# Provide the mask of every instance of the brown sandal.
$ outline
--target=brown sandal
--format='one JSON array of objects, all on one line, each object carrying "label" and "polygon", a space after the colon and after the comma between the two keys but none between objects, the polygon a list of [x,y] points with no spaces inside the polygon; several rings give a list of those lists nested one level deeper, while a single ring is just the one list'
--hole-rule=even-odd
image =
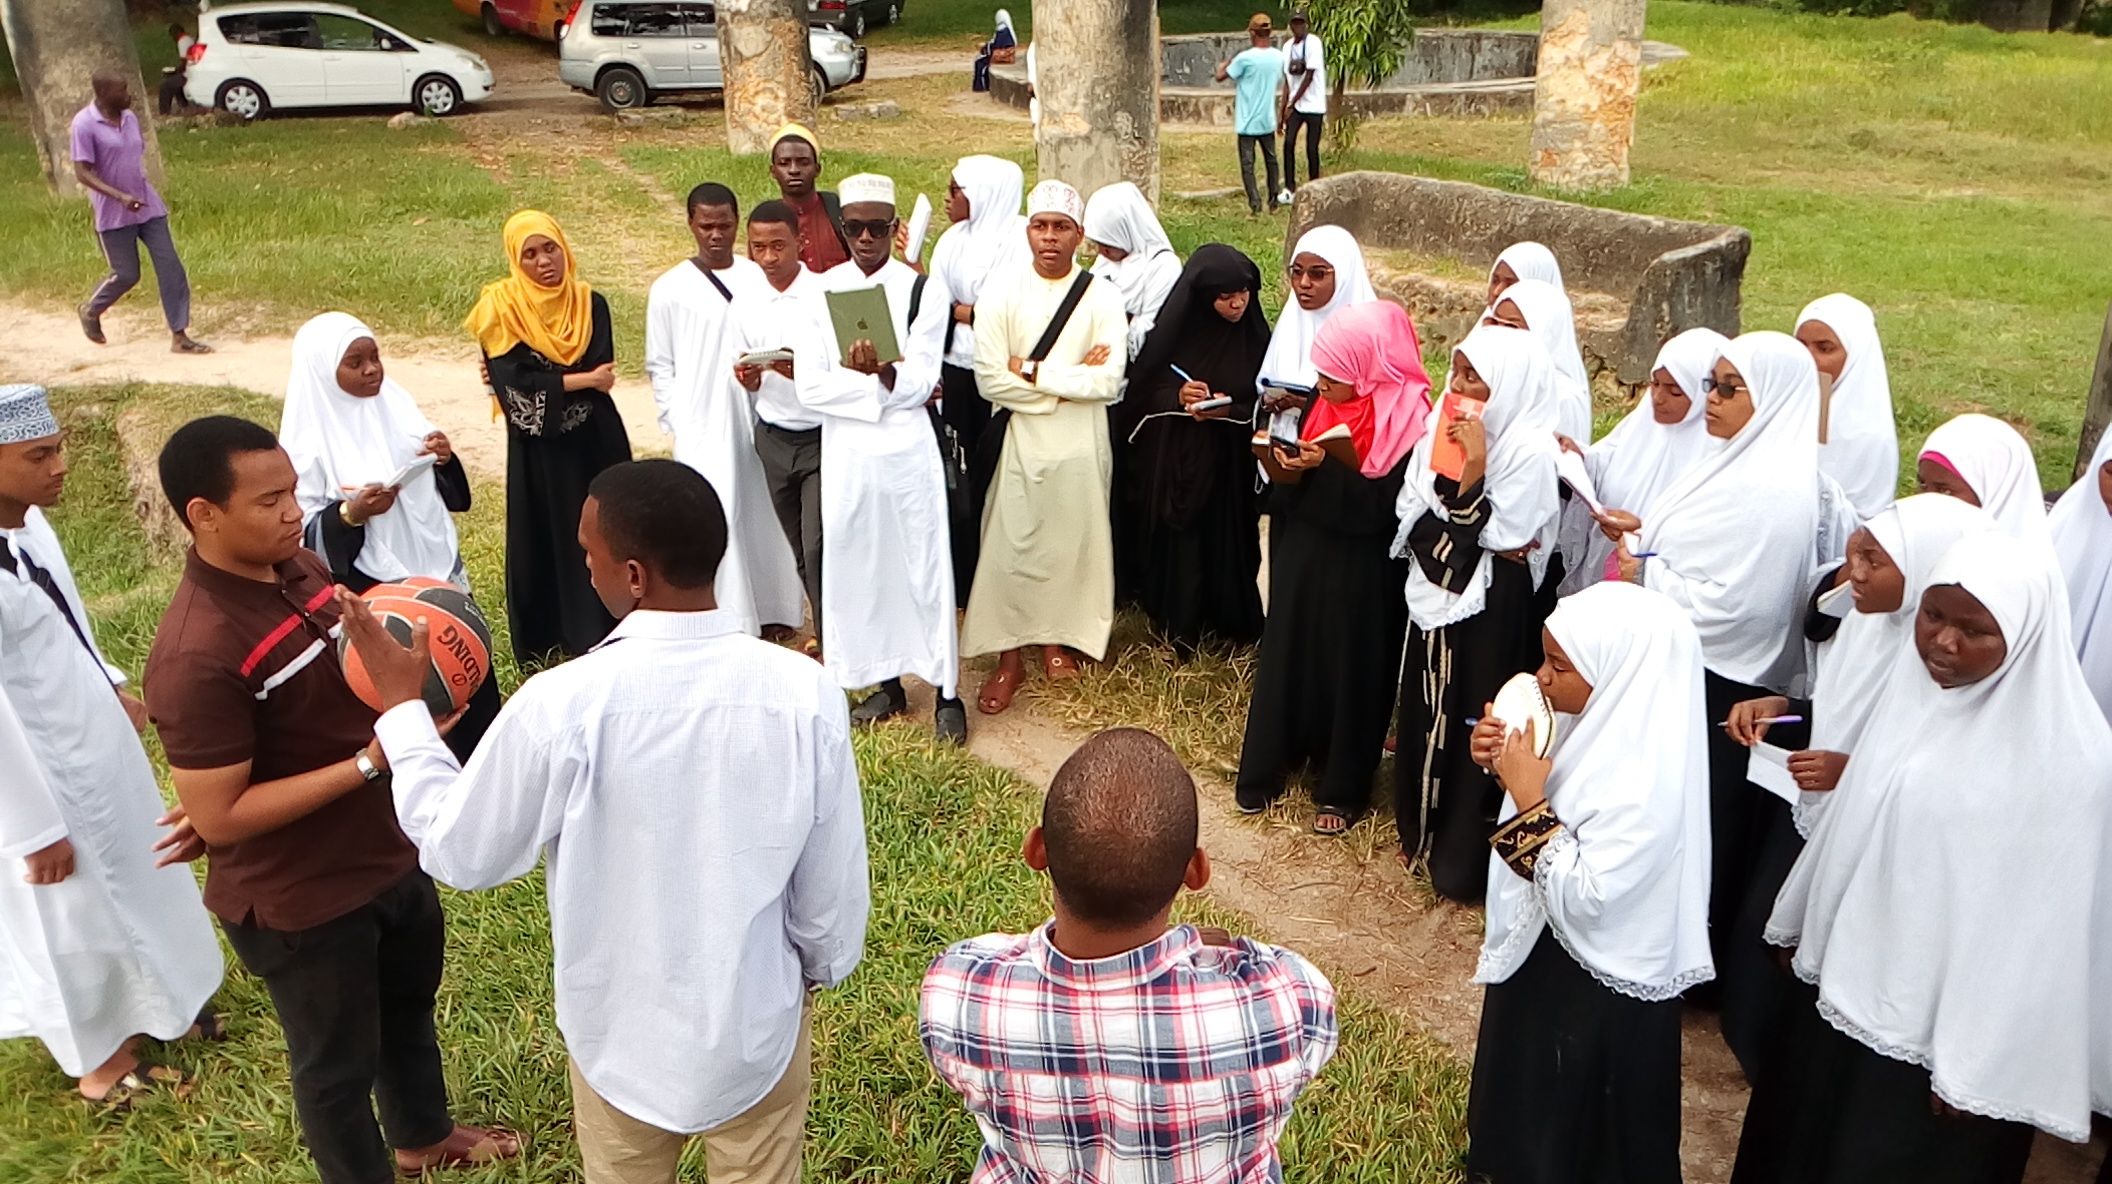
[{"label": "brown sandal", "polygon": [[1052,681],[1062,681],[1076,678],[1081,675],[1082,669],[1077,659],[1068,652],[1064,647],[1051,645],[1043,647],[1043,660],[1045,676]]},{"label": "brown sandal", "polygon": [[[442,1150],[429,1154],[396,1151],[398,1174],[410,1178],[420,1177],[430,1172],[464,1166],[476,1166],[518,1158],[521,1150],[519,1135],[501,1128],[481,1128],[458,1124],[440,1146]],[[475,1135],[474,1141],[464,1148],[450,1148],[447,1142],[459,1134]]]},{"label": "brown sandal", "polygon": [[113,1115],[123,1115],[131,1111],[139,1095],[157,1090],[167,1090],[179,1098],[187,1096],[191,1088],[191,1079],[180,1070],[169,1066],[151,1065],[142,1062],[133,1070],[120,1077],[101,1098],[90,1098],[80,1094],[85,1104]]},{"label": "brown sandal", "polygon": [[1000,669],[992,674],[983,684],[978,694],[978,710],[985,714],[992,715],[1001,714],[1011,706],[1024,680],[1024,673]]}]

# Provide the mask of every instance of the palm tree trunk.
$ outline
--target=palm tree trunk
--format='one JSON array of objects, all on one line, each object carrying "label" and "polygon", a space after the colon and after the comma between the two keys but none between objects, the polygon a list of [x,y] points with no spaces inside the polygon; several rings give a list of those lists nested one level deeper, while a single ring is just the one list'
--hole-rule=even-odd
[{"label": "palm tree trunk", "polygon": [[729,150],[736,156],[766,153],[771,138],[785,122],[811,122],[816,109],[809,84],[813,69],[808,41],[805,0],[721,0],[717,13]]}]

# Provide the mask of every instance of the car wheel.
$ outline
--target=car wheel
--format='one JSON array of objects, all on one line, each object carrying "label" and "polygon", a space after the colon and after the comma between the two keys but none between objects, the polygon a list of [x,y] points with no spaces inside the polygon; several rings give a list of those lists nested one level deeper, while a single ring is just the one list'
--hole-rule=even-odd
[{"label": "car wheel", "polygon": [[846,24],[845,32],[854,39],[861,39],[867,31],[867,22],[863,10],[859,9],[851,14]]},{"label": "car wheel", "polygon": [[429,117],[442,118],[459,113],[463,103],[463,97],[459,86],[451,79],[443,75],[434,74],[421,77],[412,90],[413,107],[420,113]]},{"label": "car wheel", "polygon": [[246,79],[234,79],[223,84],[217,93],[216,106],[246,121],[257,119],[270,111],[270,104],[267,96],[260,86]]},{"label": "car wheel", "polygon": [[484,3],[481,7],[481,20],[484,31],[488,36],[495,37],[503,36],[506,30],[500,20],[499,15],[494,5],[490,3]]},{"label": "car wheel", "polygon": [[828,92],[829,86],[826,75],[820,67],[816,66],[812,71],[810,77],[810,97],[812,106],[818,109],[822,104],[825,96]]},{"label": "car wheel", "polygon": [[899,23],[901,8],[899,3],[890,3],[887,8],[886,25],[891,26]]},{"label": "car wheel", "polygon": [[627,67],[613,67],[603,73],[596,85],[596,93],[605,108],[611,112],[644,107],[649,100],[649,96],[641,76],[634,70]]}]

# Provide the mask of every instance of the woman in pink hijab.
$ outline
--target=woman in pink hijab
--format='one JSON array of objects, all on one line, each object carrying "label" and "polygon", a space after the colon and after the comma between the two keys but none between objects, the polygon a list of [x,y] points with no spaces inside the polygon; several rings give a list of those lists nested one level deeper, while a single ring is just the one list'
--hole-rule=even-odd
[{"label": "woman in pink hijab", "polygon": [[[1259,812],[1282,794],[1289,774],[1304,766],[1314,770],[1315,833],[1342,834],[1364,813],[1391,715],[1406,622],[1402,588],[1406,568],[1388,554],[1396,528],[1394,509],[1414,442],[1423,432],[1429,388],[1413,323],[1396,304],[1373,302],[1349,307],[1327,320],[1313,346],[1319,386],[1296,441],[1271,441],[1262,447],[1271,479],[1268,609],[1236,786],[1237,803],[1246,812]],[[1344,428],[1354,451],[1318,441]]]}]

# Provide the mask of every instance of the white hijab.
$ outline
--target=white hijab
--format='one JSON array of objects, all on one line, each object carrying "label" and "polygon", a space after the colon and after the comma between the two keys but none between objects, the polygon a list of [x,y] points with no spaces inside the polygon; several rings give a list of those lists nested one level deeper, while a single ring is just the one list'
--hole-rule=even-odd
[{"label": "white hijab", "polygon": [[1819,450],[1820,468],[1847,492],[1860,518],[1870,518],[1895,499],[1898,480],[1898,443],[1887,368],[1872,310],[1854,296],[1838,293],[1816,299],[1797,316],[1796,329],[1814,321],[1828,326],[1845,351],[1845,366],[1835,383],[1829,407],[1828,440]]},{"label": "white hijab", "polygon": [[942,256],[934,246],[934,264],[945,268],[947,288],[957,302],[975,304],[983,280],[1014,258],[1025,258],[1025,217],[1021,214],[1025,177],[1019,165],[998,157],[978,154],[961,158],[950,175],[953,182],[959,185],[969,201],[970,213],[966,222],[949,227],[941,239],[957,242]]},{"label": "white hijab", "polygon": [[1000,9],[995,11],[995,28],[1010,31],[1014,30],[1013,19],[1007,9]]},{"label": "white hijab", "polygon": [[2064,493],[2048,515],[2050,534],[2064,573],[2071,607],[2072,631],[2085,679],[2106,715],[2112,718],[2112,517],[2100,493],[2100,473],[2112,459],[2112,431],[2101,437],[2086,472]]},{"label": "white hijab", "polygon": [[[1581,713],[1560,718],[1546,795],[1563,828],[1542,850],[1533,881],[1523,879],[1491,853],[1485,939],[1474,982],[1495,983],[1507,980],[1529,954],[1542,929],[1551,926],[1564,949],[1610,990],[1648,1002],[1669,999],[1715,975],[1707,931],[1711,849],[1700,640],[1677,606],[1660,594],[1620,581],[1593,586],[1562,600],[1545,626],[1593,689]],[[1503,818],[1517,813],[1506,796]]]},{"label": "white hijab", "polygon": [[1710,328],[1693,328],[1673,337],[1660,348],[1652,370],[1665,370],[1691,401],[1686,415],[1678,424],[1664,425],[1656,422],[1647,390],[1638,403],[1607,435],[1589,449],[1589,463],[1602,505],[1630,511],[1648,521],[1653,501],[1712,449],[1713,440],[1707,433],[1705,419],[1707,397],[1704,383],[1728,339]]},{"label": "white hijab", "polygon": [[1256,381],[1274,379],[1306,386],[1317,385],[1317,372],[1311,361],[1311,348],[1321,326],[1338,310],[1377,298],[1360,246],[1346,229],[1332,224],[1312,228],[1300,237],[1292,250],[1292,261],[1300,254],[1313,254],[1334,267],[1336,283],[1333,297],[1319,309],[1308,312],[1298,304],[1295,294],[1289,295],[1277,320]]},{"label": "white hijab", "polygon": [[1754,414],[1737,435],[1715,447],[1655,500],[1655,514],[1643,522],[1646,583],[1683,603],[1700,633],[1707,667],[1721,677],[1780,690],[1802,669],[1801,617],[1811,572],[1819,518],[1816,428],[1818,405],[1818,373],[1806,347],[1787,334],[1763,331],[1745,334],[1725,344],[1721,350],[1751,389]]},{"label": "white hijab", "polygon": [[1134,183],[1122,180],[1099,188],[1086,201],[1082,226],[1087,239],[1127,252],[1121,261],[1101,255],[1093,262],[1092,271],[1120,291],[1130,320],[1129,356],[1134,359],[1162,307],[1182,273],[1182,264],[1149,202]]},{"label": "white hijab", "polygon": [[1765,934],[1771,943],[1795,947],[1794,971],[1819,988],[1819,1007],[1830,1023],[1877,1052],[1930,1069],[1934,1093],[1959,1110],[2032,1125],[2075,1143],[2088,1139],[2091,1109],[2112,1106],[2110,957],[2112,908],[2112,733],[2075,664],[2058,570],[2046,548],[1989,531],[1956,543],[1930,576],[1931,585],[1960,585],[1986,606],[2001,626],[2008,653],[1994,674],[1970,686],[1944,690],[1932,680],[1911,644],[1894,661],[1891,683],[1830,805],[1780,894]]},{"label": "white hijab", "polygon": [[[1889,613],[1850,612],[1832,639],[1818,648],[1810,748],[1847,754],[1853,759],[1902,650],[1912,646],[1914,621],[1936,563],[1961,539],[1974,532],[1994,529],[1985,512],[1944,494],[1920,494],[1899,500],[1864,524],[1905,578],[1901,607]],[[1793,810],[1798,831],[1808,839],[1832,792],[1802,793]]]},{"label": "white hijab", "polygon": [[2006,422],[1984,414],[1970,413],[1955,417],[1932,431],[1919,455],[1937,454],[1977,494],[1980,504],[2008,534],[2026,540],[2045,541],[2049,539],[2043,492],[2029,444]]},{"label": "white hijab", "polygon": [[[1550,369],[1543,352],[1530,333],[1500,326],[1478,326],[1455,347],[1454,356],[1464,356],[1490,389],[1483,417],[1488,451],[1483,489],[1486,515],[1478,537],[1483,552],[1464,590],[1454,594],[1429,581],[1418,562],[1410,561],[1405,594],[1412,621],[1426,631],[1468,619],[1483,609],[1495,561],[1494,553],[1540,543],[1528,556],[1528,566],[1536,589],[1545,573],[1559,510]],[[1442,395],[1428,411],[1427,427],[1412,452],[1396,508],[1399,525],[1392,554],[1406,557],[1410,530],[1426,514],[1446,512],[1436,492],[1431,462]]]},{"label": "white hijab", "polygon": [[1489,280],[1493,283],[1497,266],[1508,265],[1518,281],[1535,280],[1545,282],[1566,291],[1560,264],[1552,250],[1538,242],[1528,240],[1513,244],[1498,255],[1490,267]]},{"label": "white hijab", "polygon": [[[346,488],[387,481],[423,449],[424,438],[435,430],[403,387],[385,377],[379,394],[370,399],[348,395],[339,385],[335,373],[347,349],[359,339],[376,336],[370,328],[348,313],[328,312],[312,318],[295,334],[279,437],[297,471],[297,499],[308,519],[344,498]],[[459,565],[459,542],[451,514],[443,503],[430,467],[407,480],[390,510],[368,521],[356,568],[381,582],[415,576],[452,581]]]},{"label": "white hijab", "polygon": [[1541,280],[1522,279],[1501,293],[1497,302],[1512,301],[1524,316],[1527,328],[1541,344],[1555,368],[1559,415],[1556,429],[1583,447],[1590,445],[1593,425],[1590,385],[1576,337],[1574,312],[1570,300],[1560,286]]}]

